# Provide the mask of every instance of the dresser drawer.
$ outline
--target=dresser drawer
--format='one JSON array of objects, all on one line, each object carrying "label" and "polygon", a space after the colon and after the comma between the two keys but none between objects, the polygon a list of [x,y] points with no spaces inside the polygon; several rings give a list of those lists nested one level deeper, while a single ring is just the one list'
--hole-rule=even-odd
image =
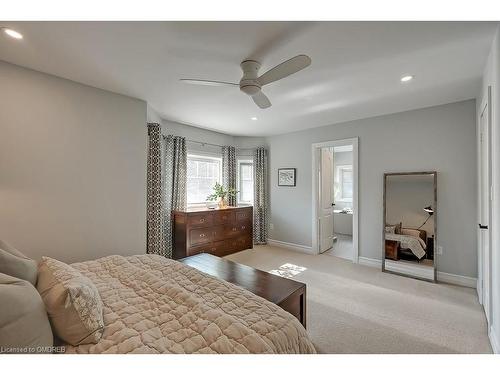
[{"label": "dresser drawer", "polygon": [[208,253],[214,255],[220,256],[219,254],[223,252],[227,247],[226,241],[217,241],[205,245],[195,246],[197,247],[192,247],[189,251],[189,255],[194,255],[200,253]]},{"label": "dresser drawer", "polygon": [[238,237],[241,233],[240,225],[236,224],[231,224],[233,225],[226,225],[225,227],[225,231],[226,237],[231,238]]},{"label": "dresser drawer", "polygon": [[223,210],[223,211],[214,212],[214,224],[222,224],[233,223],[235,220],[235,212],[227,210]]},{"label": "dresser drawer", "polygon": [[224,225],[220,225],[212,227],[212,233],[211,241],[219,241],[225,239],[226,234],[226,230]]},{"label": "dresser drawer", "polygon": [[236,221],[239,222],[249,221],[252,222],[253,220],[252,213],[252,209],[250,208],[248,209],[243,209],[236,212]]},{"label": "dresser drawer", "polygon": [[213,238],[212,236],[213,228],[200,228],[198,229],[191,229],[190,232],[190,242],[192,246],[195,246],[199,244],[203,244],[209,242],[211,242]]},{"label": "dresser drawer", "polygon": [[192,227],[196,227],[209,226],[213,224],[213,215],[210,213],[203,213],[199,214],[190,214],[187,219],[188,225]]},{"label": "dresser drawer", "polygon": [[252,248],[253,246],[253,239],[248,235],[243,235],[242,237],[238,237],[237,240],[237,244],[238,250],[242,250]]},{"label": "dresser drawer", "polygon": [[221,257],[227,255],[234,253],[240,250],[238,247],[238,241],[235,237],[235,239],[225,240],[223,245],[220,250],[216,255],[221,256]]},{"label": "dresser drawer", "polygon": [[246,234],[251,232],[252,230],[252,223],[250,222],[240,222],[242,223],[238,223],[237,226],[240,233],[244,233]]}]

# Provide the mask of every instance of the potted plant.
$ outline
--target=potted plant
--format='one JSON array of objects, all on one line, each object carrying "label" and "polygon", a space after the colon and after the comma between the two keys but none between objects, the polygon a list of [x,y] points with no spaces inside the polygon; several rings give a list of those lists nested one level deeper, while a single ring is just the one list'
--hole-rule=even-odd
[{"label": "potted plant", "polygon": [[233,188],[225,189],[224,188],[221,184],[217,183],[216,183],[214,187],[213,186],[214,193],[208,196],[207,199],[209,201],[217,201],[220,209],[227,208],[228,206],[227,198],[230,197],[235,197],[238,192],[234,189]]}]

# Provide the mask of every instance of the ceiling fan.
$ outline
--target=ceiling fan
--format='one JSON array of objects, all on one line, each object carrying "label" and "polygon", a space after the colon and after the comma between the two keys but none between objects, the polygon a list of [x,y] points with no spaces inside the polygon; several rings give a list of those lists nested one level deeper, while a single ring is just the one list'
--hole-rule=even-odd
[{"label": "ceiling fan", "polygon": [[183,82],[190,84],[214,86],[239,86],[241,91],[252,97],[253,101],[262,109],[269,108],[271,103],[267,96],[261,90],[262,86],[266,85],[286,77],[299,71],[305,68],[311,64],[311,60],[309,56],[305,55],[298,55],[276,66],[259,76],[258,72],[261,66],[260,62],[253,60],[244,60],[240,65],[243,71],[243,76],[238,84],[229,82],[195,79],[179,79]]}]

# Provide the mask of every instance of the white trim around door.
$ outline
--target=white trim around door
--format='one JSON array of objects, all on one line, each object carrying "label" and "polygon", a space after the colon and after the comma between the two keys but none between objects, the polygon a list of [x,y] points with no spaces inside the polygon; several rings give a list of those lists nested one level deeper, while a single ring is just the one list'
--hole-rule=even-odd
[{"label": "white trim around door", "polygon": [[317,143],[313,143],[311,148],[312,154],[312,214],[312,254],[319,254],[319,227],[318,223],[319,203],[319,179],[320,157],[320,149],[326,147],[333,147],[348,146],[352,145],[353,149],[353,259],[353,263],[358,263],[359,251],[359,233],[358,229],[359,215],[358,188],[359,164],[358,137],[345,139]]}]

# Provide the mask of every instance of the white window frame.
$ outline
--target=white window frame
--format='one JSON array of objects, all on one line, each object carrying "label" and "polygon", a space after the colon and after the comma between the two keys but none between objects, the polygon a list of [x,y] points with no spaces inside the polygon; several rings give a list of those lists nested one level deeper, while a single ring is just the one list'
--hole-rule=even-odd
[{"label": "white window frame", "polygon": [[[187,158],[187,159],[191,158],[198,159],[208,159],[215,160],[219,161],[219,184],[222,184],[222,156],[219,156],[215,154],[212,154],[200,152],[190,153],[188,151]],[[209,201],[205,200],[204,202],[199,202],[187,203],[187,207],[191,208],[200,207],[205,207]],[[187,200],[187,186],[186,188],[186,202]]]},{"label": "white window frame", "polygon": [[344,164],[342,165],[337,165],[336,168],[336,172],[339,189],[338,198],[336,198],[336,201],[341,202],[348,202],[352,203],[353,202],[353,198],[344,198],[343,195],[343,176],[341,172],[344,170],[353,172],[353,166],[350,164]]},{"label": "white window frame", "polygon": [[[253,161],[252,159],[239,159],[237,162],[237,187],[238,185],[237,201],[238,205],[253,205],[253,198],[252,201],[242,201],[241,198],[241,166],[242,164],[247,165],[252,165],[252,168],[254,168]],[[254,187],[255,189],[255,181],[253,181]]]}]

